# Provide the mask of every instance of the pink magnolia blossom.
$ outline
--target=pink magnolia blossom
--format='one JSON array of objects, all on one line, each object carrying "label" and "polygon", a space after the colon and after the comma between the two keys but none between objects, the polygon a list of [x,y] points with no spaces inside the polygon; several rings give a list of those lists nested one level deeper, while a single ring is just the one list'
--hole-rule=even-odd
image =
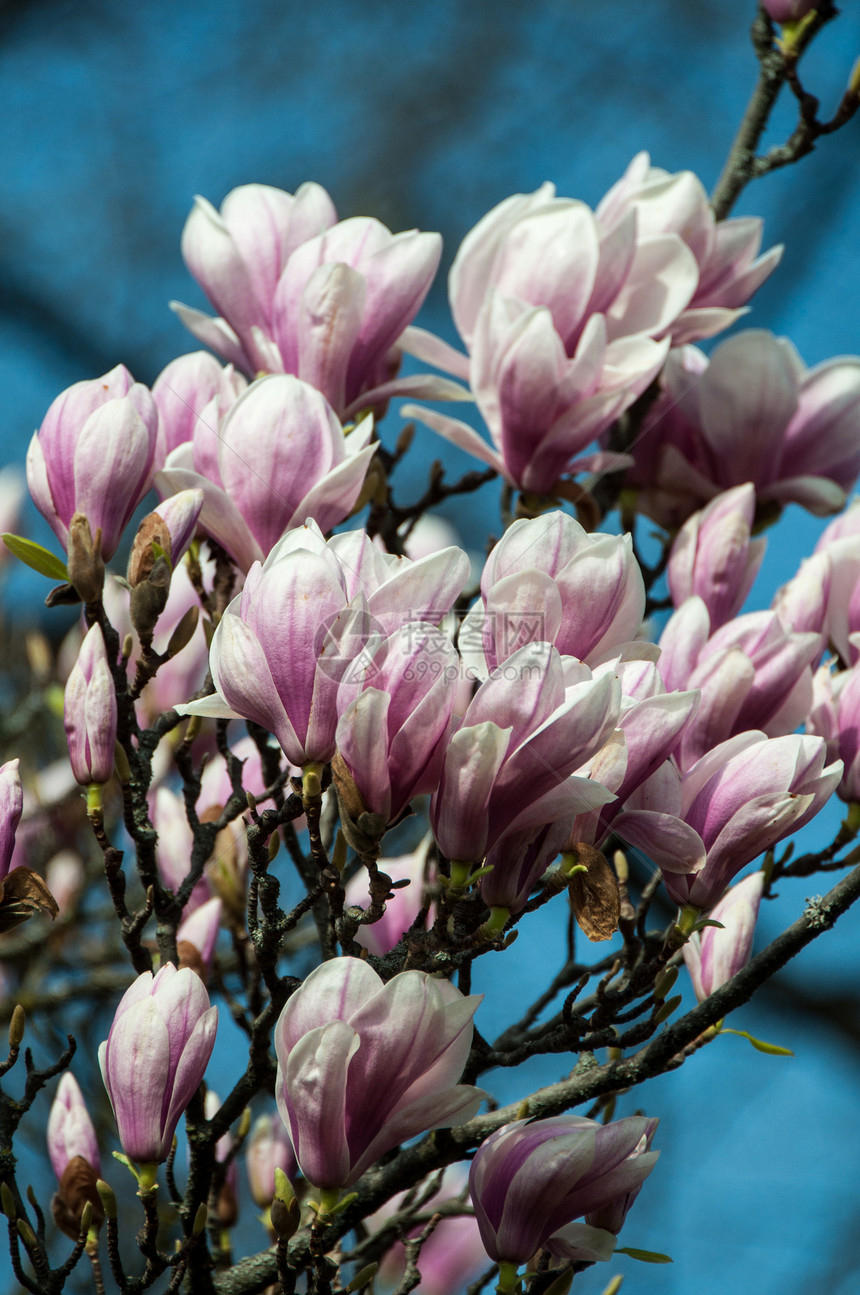
[{"label": "pink magnolia blossom", "polygon": [[[572,815],[568,814],[552,822],[512,829],[504,833],[486,854],[485,865],[492,870],[480,880],[481,897],[490,908],[505,909],[512,913],[520,913],[525,906],[532,890],[561,850],[571,833]],[[609,790],[601,786],[597,794],[609,795]],[[585,781],[584,776],[569,780],[576,783]]]},{"label": "pink magnolia blossom", "polygon": [[69,676],[65,690],[64,721],[72,769],[75,779],[82,785],[107,783],[113,775],[117,720],[117,705],[115,688],[108,660],[101,627],[94,623],[83,640],[76,663]]},{"label": "pink magnolia blossom", "polygon": [[759,218],[738,218],[716,221],[702,182],[690,171],[670,173],[651,165],[648,153],[638,153],[620,180],[607,192],[595,212],[605,230],[617,229],[635,211],[637,239],[675,232],[695,256],[699,273],[698,285],[689,303],[671,326],[673,347],[724,331],[744,313],[744,305],[778,265],[784,248],[778,246],[759,257],[763,224]]},{"label": "pink magnolia blossom", "polygon": [[700,595],[707,608],[713,633],[740,611],[751,589],[763,559],[766,543],[764,539],[751,540],[751,531],[755,510],[755,490],[751,483],[746,483],[718,496],[702,510],[690,517],[678,533],[673,544],[667,570],[668,583],[674,605],[678,608],[689,596]]},{"label": "pink magnolia blossom", "polygon": [[52,856],[47,865],[45,872],[45,881],[58,906],[63,917],[68,917],[75,909],[86,885],[86,872],[80,855],[73,849],[62,849]]},{"label": "pink magnolia blossom", "polygon": [[258,1208],[264,1210],[271,1206],[275,1193],[275,1168],[281,1169],[292,1183],[298,1178],[298,1168],[290,1140],[279,1117],[265,1114],[258,1117],[252,1126],[245,1150],[245,1159],[248,1181],[253,1201]]},{"label": "pink magnolia blossom", "polygon": [[764,873],[757,871],[729,889],[709,914],[712,919],[721,923],[723,927],[706,926],[702,931],[693,934],[683,948],[683,955],[698,1001],[703,1001],[734,976],[749,961],[764,883]]},{"label": "pink magnolia blossom", "polygon": [[265,340],[271,331],[273,297],[282,272],[291,254],[303,243],[333,225],[338,220],[330,197],[322,187],[308,182],[293,195],[267,185],[243,185],[229,192],[219,214],[205,198],[197,197],[183,231],[182,250],[187,265],[222,318],[212,319],[177,303],[172,304],[180,318],[196,337],[251,374],[267,368]]},{"label": "pink magnolia blossom", "polygon": [[127,578],[132,588],[147,579],[155,564],[154,544],[158,545],[163,551],[171,572],[178,566],[193,541],[204,501],[204,492],[200,489],[184,489],[165,499],[141,521],[131,552]]},{"label": "pink magnolia blossom", "polygon": [[91,1207],[91,1227],[99,1228],[105,1214],[95,1186],[101,1175],[99,1150],[95,1129],[79,1086],[68,1070],[62,1077],[49,1113],[47,1129],[47,1144],[50,1161],[58,1182],[58,1189],[51,1203],[54,1221],[65,1234],[76,1239],[80,1233],[83,1212],[88,1202]]},{"label": "pink magnolia blossom", "polygon": [[[809,558],[803,560],[796,575],[778,590],[772,602],[772,607],[787,630],[818,635],[819,650],[813,660],[817,660],[826,646],[829,637],[847,648],[848,628],[851,618],[851,591],[846,588],[846,581],[851,582],[851,574],[846,568],[846,564],[840,564],[840,578],[838,596],[834,589],[834,560],[835,550],[843,548],[842,543],[833,546],[834,555],[827,549],[817,551]],[[860,570],[860,544],[849,542],[848,547],[856,550],[857,560],[854,570]]]},{"label": "pink magnolia blossom", "polygon": [[[0,536],[6,533],[15,531],[18,525],[21,507],[25,493],[25,481],[17,467],[5,467],[0,470]],[[0,548],[0,567],[4,564],[9,556],[9,552],[5,545]]]},{"label": "pink magnolia blossom", "polygon": [[673,615],[662,636],[660,666],[667,688],[692,688],[701,691],[700,706],[683,733],[677,756],[686,769],[720,742],[737,733],[759,727],[772,737],[792,732],[806,719],[812,700],[811,664],[821,650],[818,634],[787,631],[776,612],[749,613],[728,622],[714,634],[709,634],[709,617],[702,599],[694,595]]},{"label": "pink magnolia blossom", "polygon": [[180,713],[250,718],[275,735],[293,765],[328,761],[334,753],[338,711],[338,687],[373,636],[393,631],[420,614],[439,620],[450,606],[469,572],[468,557],[453,547],[417,562],[382,554],[363,531],[341,534],[327,543],[314,521],[285,534],[262,565],[253,565],[241,595],[230,604],[214,636],[209,660],[217,695],[177,708]]},{"label": "pink magnolia blossom", "polygon": [[611,229],[582,202],[556,197],[554,185],[547,183],[530,195],[515,195],[496,206],[468,233],[456,255],[449,277],[449,295],[456,325],[467,346],[472,344],[479,316],[490,292],[549,309],[568,355],[572,354],[589,318],[596,313],[606,316],[609,338],[662,335],[688,303],[696,287],[698,272],[694,257],[676,232],[640,235],[635,218],[626,219]]},{"label": "pink magnolia blossom", "polygon": [[[407,856],[379,859],[379,870],[389,876],[393,882],[409,881],[408,885],[396,889],[385,903],[383,916],[374,923],[360,926],[355,936],[356,942],[376,956],[382,956],[395,947],[414,922],[424,903],[427,837],[424,847]],[[345,901],[347,905],[366,909],[369,902],[368,873],[362,867],[345,886]]]},{"label": "pink magnolia blossom", "polygon": [[594,666],[639,632],[646,604],[643,579],[628,536],[589,534],[571,517],[555,509],[534,519],[515,521],[492,551],[481,574],[481,600],[471,609],[461,628],[459,643],[465,664],[481,679],[502,663],[515,651],[531,640],[552,642],[558,651]]},{"label": "pink magnolia blossom", "polygon": [[623,840],[644,851],[662,870],[667,891],[675,902],[705,910],[712,908],[736,874],[757,856],[797,830],[818,813],[838,785],[843,770],[840,760],[825,767],[827,747],[821,738],[793,734],[772,738],[754,730],[731,738],[712,749],[682,777],[669,763],[663,766],[631,796],[613,826]]},{"label": "pink magnolia blossom", "polygon": [[61,1181],[69,1163],[74,1157],[79,1156],[94,1170],[96,1178],[101,1175],[100,1155],[95,1129],[81,1090],[71,1072],[67,1071],[62,1076],[49,1113],[47,1129],[48,1153],[55,1176]]},{"label": "pink magnolia blossom", "polygon": [[484,1095],[480,1089],[458,1083],[471,1048],[472,1018],[481,998],[465,997],[448,982],[436,980],[419,971],[405,971],[384,984],[366,962],[342,956],[319,965],[288,1001],[275,1028],[274,1041],[278,1062],[276,1090],[279,1111],[290,1136],[302,1174],[317,1188],[328,1190],[351,1186],[386,1151],[426,1130],[461,1124],[475,1114]]},{"label": "pink magnolia blossom", "polygon": [[176,932],[177,945],[186,944],[193,950],[191,957],[183,957],[183,965],[192,965],[193,969],[200,968],[204,984],[210,971],[221,920],[222,908],[222,900],[216,896],[195,907],[183,919]]},{"label": "pink magnolia blossom", "polygon": [[[797,577],[779,595],[778,608],[782,616],[787,602],[789,614],[799,617],[815,618],[823,639],[833,644],[844,663],[854,665],[860,657],[860,516],[860,508],[855,504],[825,529],[812,556],[803,563]],[[823,622],[820,617],[822,603],[824,607]],[[816,578],[821,586],[816,593]]]},{"label": "pink magnolia blossom", "polygon": [[374,423],[368,417],[346,437],[340,422],[325,397],[307,383],[289,375],[272,375],[255,380],[218,421],[215,410],[209,407],[207,419],[197,421],[192,439],[174,449],[155,481],[162,494],[189,488],[202,489],[204,499],[199,526],[226,549],[244,571],[268,554],[285,531],[313,516],[324,531],[344,520],[358,499],[375,446],[369,443]]},{"label": "pink magnolia blossom", "polygon": [[696,690],[666,692],[657,663],[640,660],[609,661],[595,671],[596,678],[611,670],[620,678],[622,693],[621,711],[615,737],[621,742],[608,742],[591,764],[591,775],[615,794],[615,799],[597,810],[577,817],[566,848],[572,849],[578,841],[600,845],[628,798],[659,769],[670,755],[699,706],[701,694]]},{"label": "pink magnolia blossom", "polygon": [[[486,1257],[475,1217],[469,1214],[443,1216],[431,1235],[422,1245],[418,1263],[421,1279],[416,1289],[419,1295],[450,1295],[465,1288],[486,1266]],[[447,1166],[439,1189],[419,1209],[423,1217],[431,1216],[442,1204],[451,1204],[458,1197],[466,1195],[467,1173],[461,1166]],[[400,1285],[406,1265],[405,1242],[394,1240],[382,1259],[374,1281],[389,1295]],[[399,1193],[364,1221],[370,1235],[378,1233],[390,1218],[404,1206],[408,1193]],[[409,1237],[414,1237],[422,1231],[422,1225],[410,1230]],[[419,1191],[422,1200],[426,1185],[421,1185]]]},{"label": "pink magnolia blossom", "polygon": [[232,602],[219,623],[210,650],[210,666],[217,693],[212,697],[176,708],[180,713],[239,717],[253,720],[272,733],[294,765],[328,761],[335,752],[336,702],[339,681],[372,629],[366,610],[349,608],[342,573],[334,556],[323,546],[322,553],[294,547],[266,566],[254,563],[241,594]]},{"label": "pink magnolia blossom", "polygon": [[808,731],[817,734],[826,741],[829,758],[842,760],[844,768],[843,776],[836,790],[839,797],[848,802],[860,801],[860,668],[855,664],[851,669],[833,673],[829,665],[822,666],[816,673],[814,680],[814,698],[807,725]]},{"label": "pink magnolia blossom", "polygon": [[430,819],[437,845],[450,860],[479,863],[506,833],[531,829],[536,833],[548,824],[598,806],[611,799],[610,791],[584,777],[571,777],[604,743],[616,725],[620,704],[620,687],[613,675],[593,680],[589,669],[573,661],[567,676],[560,654],[549,643],[531,643],[518,650],[480,686],[448,746],[439,787],[430,804]]},{"label": "pink magnolia blossom", "polygon": [[695,257],[677,232],[639,232],[635,210],[610,227],[580,202],[559,198],[549,183],[531,195],[514,195],[489,212],[464,239],[450,271],[449,292],[453,316],[469,353],[467,358],[419,329],[409,329],[404,344],[416,356],[469,379],[477,404],[491,435],[492,449],[467,423],[410,405],[403,411],[491,465],[516,488],[551,495],[561,476],[583,466],[601,467],[600,455],[581,462],[576,459],[647,387],[664,364],[669,339],[659,341],[689,303],[700,276]]},{"label": "pink magnolia blossom", "polygon": [[336,733],[337,750],[367,810],[379,816],[383,825],[398,822],[414,796],[435,792],[440,777],[460,675],[458,654],[453,646],[437,626],[422,622],[409,622],[387,638],[366,644],[360,659],[340,684],[338,699],[339,718]]},{"label": "pink magnolia blossom", "polygon": [[[663,366],[669,346],[640,335],[609,340],[604,316],[591,316],[571,356],[566,353],[550,309],[491,292],[478,318],[470,357],[470,379],[479,410],[491,435],[492,447],[469,425],[448,415],[416,405],[403,406],[403,416],[416,419],[494,468],[511,486],[543,496],[555,493],[561,477],[580,468],[604,466],[604,458],[577,459],[644,391]],[[628,461],[615,455],[618,468]]]},{"label": "pink magnolia blossom", "polygon": [[159,413],[148,389],[135,381],[121,364],[101,378],[74,384],[54,400],[29,448],[27,458],[27,480],[34,502],[65,548],[68,544],[68,527],[76,511],[86,515],[93,535],[102,528],[102,553],[105,559],[112,557],[132,513],[149,488],[155,453]]},{"label": "pink magnolia blossom", "polygon": [[441,236],[413,230],[395,235],[375,219],[358,217],[338,222],[331,200],[320,186],[307,184],[293,196],[264,186],[243,186],[227,195],[220,214],[199,196],[183,231],[182,248],[187,264],[223,317],[214,319],[175,303],[179,316],[196,337],[250,374],[262,372],[293,374],[319,389],[342,418],[384,402],[393,394],[411,390],[437,397],[453,385],[436,378],[396,379],[400,356],[396,343],[421,306],[433,280],[441,252]]},{"label": "pink magnolia blossom", "polygon": [[208,352],[199,351],[179,356],[164,368],[152,385],[152,394],[160,414],[156,467],[162,468],[168,455],[180,445],[192,441],[197,433],[199,443],[198,456],[202,457],[207,433],[210,439],[210,458],[217,454],[217,428],[219,420],[247,387],[247,380],[230,365],[224,367]]},{"label": "pink magnolia blossom", "polygon": [[[635,1195],[653,1168],[659,1153],[648,1150],[658,1121],[636,1116],[605,1125],[571,1114],[531,1121],[521,1120],[506,1125],[490,1136],[476,1151],[470,1174],[470,1190],[484,1246],[490,1258],[497,1262],[518,1265],[528,1261],[541,1247],[563,1256],[589,1242],[596,1251],[592,1258],[609,1259],[614,1249],[614,1235],[594,1236],[595,1229],[570,1224],[583,1215],[589,1217]],[[627,1211],[622,1204],[620,1224]]]},{"label": "pink magnolia blossom", "polygon": [[9,871],[15,845],[16,832],[23,810],[23,790],[19,772],[19,761],[17,758],[0,765],[0,883],[2,883]]},{"label": "pink magnolia blossom", "polygon": [[777,506],[796,501],[820,517],[840,510],[860,471],[860,359],[851,356],[832,359],[807,370],[791,343],[762,330],[747,330],[721,343],[709,360],[699,351],[689,346],[672,353],[662,376],[663,393],[648,416],[648,431],[631,450],[637,463],[628,481],[638,488],[639,507],[663,526],[676,525],[720,492],[748,481],[754,485],[757,499]]},{"label": "pink magnolia blossom", "polygon": [[178,1121],[200,1084],[214,1046],[218,1015],[218,1007],[211,1007],[203,982],[188,968],[178,969],[166,962],[154,976],[149,972],[142,973],[121,999],[107,1040],[99,1046],[99,1065],[116,1119],[120,1141],[127,1156],[140,1165],[162,1162],[168,1155]]}]

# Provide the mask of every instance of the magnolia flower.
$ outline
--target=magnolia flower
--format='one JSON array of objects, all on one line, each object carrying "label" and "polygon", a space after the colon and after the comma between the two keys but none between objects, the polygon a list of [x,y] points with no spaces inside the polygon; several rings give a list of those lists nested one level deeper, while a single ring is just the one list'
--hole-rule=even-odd
[{"label": "magnolia flower", "polygon": [[447,858],[460,862],[480,862],[508,832],[542,829],[545,825],[601,805],[612,798],[611,792],[585,777],[571,777],[603,744],[617,723],[620,704],[620,687],[613,675],[593,680],[587,667],[574,663],[575,674],[568,685],[560,654],[549,643],[531,643],[518,650],[480,686],[448,746],[438,790],[431,801],[430,819],[436,841]]},{"label": "magnolia flower", "polygon": [[764,872],[757,871],[730,888],[710,913],[710,918],[723,925],[719,927],[708,925],[700,932],[694,933],[683,947],[683,955],[698,1001],[702,1001],[731,979],[749,961],[764,883]]},{"label": "magnolia flower", "polygon": [[166,962],[154,976],[149,971],[141,974],[120,1001],[108,1037],[99,1047],[99,1065],[116,1119],[120,1141],[127,1156],[141,1166],[157,1164],[167,1158],[178,1121],[199,1086],[214,1046],[218,1015],[218,1007],[210,1007],[208,994],[201,980],[188,968],[179,969]]},{"label": "magnolia flower", "polygon": [[552,1118],[510,1123],[493,1133],[476,1151],[470,1174],[470,1190],[483,1243],[490,1258],[499,1263],[518,1265],[529,1260],[541,1247],[561,1256],[590,1243],[596,1259],[609,1259],[614,1249],[614,1234],[606,1228],[570,1227],[573,1220],[613,1206],[620,1198],[633,1197],[653,1168],[659,1153],[648,1150],[658,1121],[634,1116],[604,1126],[572,1114]]},{"label": "magnolia flower", "polygon": [[230,365],[224,367],[208,352],[199,351],[179,356],[164,368],[152,385],[152,394],[160,415],[155,467],[162,468],[168,455],[179,446],[198,437],[199,455],[203,453],[204,437],[208,434],[213,457],[217,451],[217,426],[219,420],[247,387],[247,380]]},{"label": "magnolia flower", "polygon": [[19,761],[17,758],[0,765],[0,883],[2,883],[9,871],[15,845],[16,832],[23,810],[23,789],[19,772]]},{"label": "magnolia flower", "polygon": [[283,533],[312,515],[326,532],[344,520],[357,500],[376,446],[369,443],[374,421],[368,417],[347,436],[325,397],[306,382],[283,374],[256,379],[219,420],[217,410],[209,408],[206,419],[198,421],[191,440],[173,450],[154,482],[162,493],[196,488],[204,493],[199,527],[231,553],[243,570],[266,557]]},{"label": "magnolia flower", "polygon": [[251,718],[275,736],[292,765],[329,761],[335,752],[339,686],[371,640],[413,619],[417,608],[433,622],[445,614],[469,573],[468,557],[458,549],[448,549],[415,563],[380,553],[365,533],[348,532],[327,542],[314,521],[284,535],[262,565],[255,563],[247,576],[242,594],[231,602],[214,635],[209,662],[217,695],[178,707],[179,713]]},{"label": "magnolia flower", "polygon": [[[662,367],[670,344],[665,334],[692,299],[700,275],[695,255],[676,231],[639,230],[634,210],[615,223],[608,223],[582,203],[557,197],[550,183],[529,195],[514,195],[491,210],[465,238],[451,268],[449,286],[452,314],[470,355],[464,356],[419,329],[409,329],[403,343],[414,355],[468,379],[493,442],[492,449],[467,423],[411,405],[402,411],[493,466],[512,486],[540,494],[553,494],[562,475],[607,462],[600,455],[577,459],[644,391]],[[615,467],[625,466],[627,459],[615,456]]]},{"label": "magnolia flower", "polygon": [[659,667],[668,689],[689,688],[701,690],[701,700],[696,713],[685,728],[676,756],[685,770],[721,742],[734,734],[760,728],[772,737],[792,732],[806,719],[812,700],[811,665],[821,651],[819,634],[788,631],[775,611],[751,613],[735,618],[711,635],[709,617],[703,601],[697,595],[688,599],[669,621],[660,640],[661,652]]},{"label": "magnolia flower", "polygon": [[670,763],[664,765],[630,797],[613,826],[623,840],[644,851],[661,869],[667,890],[676,903],[708,910],[719,900],[732,878],[757,856],[797,830],[818,813],[838,785],[842,772],[841,760],[824,767],[828,752],[822,738],[791,734],[771,739],[756,731],[739,734],[710,750],[682,778]]},{"label": "magnolia flower", "polygon": [[484,1095],[478,1088],[458,1084],[471,1047],[472,1019],[481,997],[465,997],[449,983],[416,971],[404,971],[385,984],[366,962],[342,956],[319,965],[288,1001],[275,1028],[274,1041],[278,1062],[276,1094],[280,1114],[289,1133],[301,1172],[315,1187],[328,1191],[350,1186],[387,1151],[422,1132],[463,1123],[475,1114]]},{"label": "magnolia flower", "polygon": [[220,925],[222,909],[222,900],[216,896],[193,908],[180,924],[176,932],[177,948],[180,959],[180,966],[190,966],[206,984],[211,966]]},{"label": "magnolia flower", "polygon": [[[412,854],[398,858],[379,859],[379,870],[395,882],[410,883],[392,891],[389,899],[385,902],[383,915],[378,921],[360,926],[355,936],[356,942],[378,957],[390,951],[412,926],[424,903],[424,888],[428,836],[422,846]],[[367,908],[369,899],[368,874],[362,867],[347,883],[345,889],[345,902],[348,907]]]},{"label": "magnolia flower", "polygon": [[174,308],[193,335],[247,372],[291,373],[318,388],[342,418],[384,402],[393,394],[409,391],[442,398],[453,385],[437,378],[395,379],[400,357],[395,343],[418,311],[431,285],[441,253],[441,236],[414,230],[394,235],[375,219],[358,217],[338,222],[329,196],[318,184],[304,184],[294,196],[266,186],[248,185],[231,191],[219,212],[199,196],[183,230],[182,252],[189,267],[222,317],[214,319],[174,302]]},{"label": "magnolia flower", "polygon": [[116,694],[100,625],[94,624],[83,640],[76,663],[69,676],[65,690],[64,721],[72,769],[76,781],[82,785],[107,783],[113,775],[117,720]]},{"label": "magnolia flower", "polygon": [[639,507],[663,526],[675,526],[721,491],[749,481],[754,485],[758,500],[780,505],[795,501],[821,517],[842,509],[860,470],[860,358],[837,357],[807,370],[791,343],[762,330],[747,330],[723,342],[708,359],[692,346],[672,352],[662,375],[663,394],[649,414],[649,432],[631,449],[637,464],[627,480],[638,489]]},{"label": "magnolia flower", "polygon": [[855,664],[851,669],[834,674],[830,665],[824,665],[815,673],[813,702],[807,723],[807,730],[820,736],[826,741],[829,759],[841,759],[844,767],[843,775],[836,790],[838,797],[847,802],[860,801],[860,667]]},{"label": "magnolia flower", "polygon": [[101,553],[105,560],[112,556],[132,513],[148,489],[154,461],[159,414],[148,388],[135,382],[121,364],[101,378],[74,384],[54,400],[29,448],[27,458],[27,480],[34,502],[66,549],[70,524],[75,513],[85,515],[93,535],[102,529]]},{"label": "magnolia flower", "polygon": [[702,510],[688,519],[673,542],[667,570],[667,578],[674,605],[678,607],[693,594],[701,597],[708,611],[711,631],[715,631],[740,611],[751,589],[762,562],[766,545],[766,539],[750,540],[755,510],[755,490],[750,482],[719,495]]},{"label": "magnolia flower", "polygon": [[360,800],[353,805],[339,782],[343,809],[355,820],[363,810],[377,815],[381,829],[402,817],[413,797],[434,792],[439,782],[460,675],[457,651],[437,626],[421,622],[409,622],[389,637],[366,644],[360,661],[341,683],[337,701],[340,713],[336,733],[339,767],[345,769]]},{"label": "magnolia flower", "polygon": [[[178,707],[179,713],[242,717],[258,723],[276,737],[288,759],[297,766],[328,761],[335,752],[336,700],[339,680],[372,628],[366,610],[349,610],[342,575],[335,559],[327,550],[319,553],[296,548],[264,567],[257,563],[251,568],[240,596],[233,600],[220,621],[210,648],[210,667],[217,692],[214,697]],[[325,657],[326,669],[317,668]]]},{"label": "magnolia flower", "polygon": [[298,1177],[298,1168],[289,1138],[279,1117],[265,1114],[257,1118],[252,1126],[245,1150],[245,1161],[249,1186],[255,1205],[264,1210],[271,1206],[276,1190],[275,1169],[280,1168],[292,1182]]},{"label": "magnolia flower", "polygon": [[775,269],[782,256],[783,246],[776,246],[760,257],[763,221],[751,217],[716,220],[702,182],[689,170],[672,174],[651,165],[647,152],[638,153],[620,180],[607,192],[595,212],[605,230],[619,230],[634,212],[637,240],[671,232],[677,234],[695,256],[699,273],[698,285],[689,303],[671,326],[673,347],[709,336],[728,328],[743,312],[747,301]]},{"label": "magnolia flower", "polygon": [[59,1185],[52,1202],[52,1213],[57,1226],[76,1241],[79,1235],[82,1214],[86,1204],[90,1202],[94,1227],[99,1227],[105,1215],[96,1185],[101,1173],[99,1150],[95,1130],[79,1086],[68,1070],[61,1078],[48,1118],[47,1141],[49,1157]]},{"label": "magnolia flower", "polygon": [[70,1161],[76,1157],[81,1157],[90,1165],[96,1178],[100,1176],[101,1170],[99,1149],[94,1126],[79,1086],[71,1073],[67,1071],[61,1079],[49,1113],[47,1129],[47,1142],[50,1161],[57,1179],[61,1180]]},{"label": "magnolia flower", "polygon": [[605,659],[639,631],[645,607],[645,591],[641,571],[633,553],[630,537],[588,533],[571,517],[555,509],[534,519],[515,521],[489,555],[481,577],[481,599],[471,609],[460,628],[459,645],[466,665],[482,679],[525,644],[537,641],[551,642],[562,655],[574,656],[590,665]]},{"label": "magnolia flower", "polygon": [[376,446],[369,443],[374,423],[369,416],[346,437],[339,419],[324,396],[309,384],[289,375],[270,375],[253,381],[219,420],[217,410],[207,406],[207,417],[197,421],[191,440],[179,446],[168,455],[164,469],[156,475],[156,485],[163,495],[192,487],[204,492],[199,526],[231,554],[243,570],[265,557],[288,529],[314,516],[322,530],[330,530],[349,514],[357,500]]}]

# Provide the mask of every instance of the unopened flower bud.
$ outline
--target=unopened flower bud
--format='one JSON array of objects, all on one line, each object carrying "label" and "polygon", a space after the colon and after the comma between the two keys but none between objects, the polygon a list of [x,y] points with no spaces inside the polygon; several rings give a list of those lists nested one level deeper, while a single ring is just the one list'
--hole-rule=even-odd
[{"label": "unopened flower bud", "polygon": [[191,640],[197,627],[199,619],[199,609],[196,605],[189,608],[178,623],[170,637],[166,651],[167,658],[171,659],[177,655]]},{"label": "unopened flower bud", "polygon": [[678,966],[671,966],[663,969],[655,979],[654,990],[654,1000],[659,1002],[663,1001],[670,990],[674,985],[678,976]]},{"label": "unopened flower bud", "polygon": [[348,1285],[346,1289],[348,1293],[358,1292],[370,1284],[379,1267],[378,1262],[374,1262],[367,1265],[358,1272]]},{"label": "unopened flower bud", "polygon": [[82,786],[107,783],[113,774],[117,721],[117,707],[115,691],[101,628],[97,623],[88,632],[80,648],[78,659],[69,676],[65,691],[64,720],[73,775]]},{"label": "unopened flower bud", "polygon": [[117,1204],[115,1195],[111,1187],[105,1180],[99,1179],[96,1184],[96,1188],[103,1207],[106,1218],[114,1221],[117,1217]]},{"label": "unopened flower bud", "polygon": [[94,1213],[93,1201],[87,1200],[84,1205],[81,1215],[80,1226],[80,1233],[84,1235],[88,1233],[92,1225]]},{"label": "unopened flower bud", "polygon": [[[99,1048],[99,1064],[118,1125],[119,1138],[126,1155],[140,1166],[141,1195],[152,1190],[157,1164],[168,1158],[178,1120],[198,1089],[215,1042],[218,1008],[210,1006],[206,989],[192,972],[165,962],[154,977],[150,971],[140,974],[119,1003],[108,1038]],[[140,1056],[148,1058],[145,1074],[141,1072]],[[146,1103],[139,1098],[143,1091],[149,1096]]]},{"label": "unopened flower bud", "polygon": [[287,1241],[295,1234],[300,1223],[301,1213],[298,1202],[295,1197],[288,1203],[277,1198],[273,1201],[270,1210],[270,1216],[272,1229],[280,1241]]},{"label": "unopened flower bud", "polygon": [[142,642],[150,642],[157,622],[166,605],[170,589],[171,569],[167,556],[160,556],[155,561],[149,574],[145,580],[132,588],[130,600],[130,612],[132,623]]},{"label": "unopened flower bud", "polygon": [[104,585],[105,569],[102,553],[102,534],[100,529],[96,530],[95,539],[92,535],[89,521],[83,513],[75,512],[69,526],[67,567],[70,583],[85,604],[96,603],[101,597]]},{"label": "unopened flower bud", "polygon": [[17,1218],[16,1223],[18,1232],[26,1247],[30,1248],[36,1246],[36,1238],[34,1233],[28,1222],[23,1218]]},{"label": "unopened flower bud", "polygon": [[19,1049],[24,1036],[26,1023],[26,1015],[22,1006],[18,1003],[13,1011],[9,1027],[9,1041],[10,1049],[14,1051]]},{"label": "unopened flower bud", "polygon": [[853,96],[860,98],[860,58],[858,58],[853,67],[849,78],[848,91]]},{"label": "unopened flower bud", "polygon": [[652,1018],[655,1024],[661,1024],[667,1020],[678,1008],[682,1000],[682,995],[676,995],[670,999],[666,1000]]}]

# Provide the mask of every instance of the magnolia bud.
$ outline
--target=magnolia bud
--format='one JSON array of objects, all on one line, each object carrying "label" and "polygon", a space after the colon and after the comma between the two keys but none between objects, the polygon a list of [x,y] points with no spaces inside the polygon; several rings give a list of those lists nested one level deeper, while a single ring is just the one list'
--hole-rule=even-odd
[{"label": "magnolia bud", "polygon": [[83,602],[87,604],[98,602],[101,597],[104,585],[105,569],[102,553],[102,530],[97,528],[94,540],[91,531],[89,521],[83,513],[77,512],[72,517],[69,528],[67,569],[69,574],[69,581]]},{"label": "magnolia bud", "polygon": [[170,565],[166,557],[162,556],[156,559],[146,579],[132,588],[130,600],[130,612],[132,623],[142,642],[150,641],[157,622],[166,605],[170,587],[171,573]]},{"label": "magnolia bud", "polygon": [[17,1004],[13,1011],[9,1027],[9,1041],[10,1049],[15,1050],[19,1049],[25,1033],[26,1019],[25,1011],[21,1005]]}]

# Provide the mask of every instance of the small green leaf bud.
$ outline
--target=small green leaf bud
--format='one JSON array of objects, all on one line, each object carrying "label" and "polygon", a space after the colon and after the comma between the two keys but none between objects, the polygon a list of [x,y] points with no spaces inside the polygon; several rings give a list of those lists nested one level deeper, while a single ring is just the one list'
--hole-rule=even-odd
[{"label": "small green leaf bud", "polygon": [[373,1262],[362,1268],[350,1282],[345,1290],[349,1293],[359,1292],[371,1282],[377,1271],[379,1266],[378,1262]]},{"label": "small green leaf bud", "polygon": [[12,1051],[16,1051],[19,1049],[25,1033],[26,1019],[25,1011],[21,1005],[17,1004],[13,1011],[9,1027],[9,1046]]},{"label": "small green leaf bud", "polygon": [[111,1187],[105,1180],[99,1179],[96,1184],[96,1187],[107,1219],[112,1220],[116,1220],[117,1216],[117,1204],[116,1197]]},{"label": "small green leaf bud", "polygon": [[682,995],[677,995],[672,998],[664,1002],[660,1008],[654,1015],[652,1019],[656,1024],[660,1024],[666,1021],[673,1014],[680,1004],[682,1000]]}]

